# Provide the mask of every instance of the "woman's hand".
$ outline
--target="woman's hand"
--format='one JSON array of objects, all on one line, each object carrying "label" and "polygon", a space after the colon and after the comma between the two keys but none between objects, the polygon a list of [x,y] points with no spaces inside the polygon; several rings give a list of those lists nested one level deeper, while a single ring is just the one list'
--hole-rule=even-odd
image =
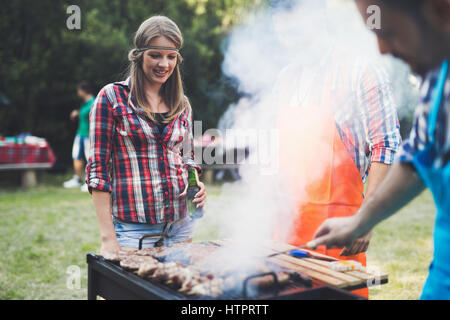
[{"label": "woman's hand", "polygon": [[119,251],[120,249],[120,247],[116,237],[115,236],[108,239],[102,240],[101,244],[100,255],[104,255],[107,252],[113,253]]},{"label": "woman's hand", "polygon": [[196,208],[203,207],[206,202],[206,189],[203,182],[199,181],[198,182],[198,186],[200,189],[195,196],[194,200],[192,202],[197,204]]},{"label": "woman's hand", "polygon": [[111,210],[111,196],[109,192],[104,192],[93,189],[92,194],[94,205],[95,210],[98,220],[100,229],[101,241],[101,245],[100,254],[102,255],[107,252],[116,252],[120,249],[116,235],[112,219]]},{"label": "woman's hand", "polygon": [[[197,184],[200,189],[196,194],[194,197],[195,198],[191,201],[194,203],[197,203],[197,208],[199,207],[203,207],[206,202],[206,189],[203,182],[199,181],[198,180]],[[186,185],[185,189],[182,193],[178,195],[178,199],[179,198],[185,197],[187,193],[188,185]]]}]

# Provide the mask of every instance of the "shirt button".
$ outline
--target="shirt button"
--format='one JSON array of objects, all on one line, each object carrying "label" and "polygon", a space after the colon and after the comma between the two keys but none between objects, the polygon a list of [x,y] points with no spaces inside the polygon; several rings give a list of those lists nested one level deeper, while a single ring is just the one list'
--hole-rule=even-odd
[{"label": "shirt button", "polygon": [[166,175],[164,174],[162,174],[163,179]]},{"label": "shirt button", "polygon": [[158,158],[161,160],[163,160],[163,157]]},{"label": "shirt button", "polygon": [[168,191],[166,191],[165,194],[168,195]]}]

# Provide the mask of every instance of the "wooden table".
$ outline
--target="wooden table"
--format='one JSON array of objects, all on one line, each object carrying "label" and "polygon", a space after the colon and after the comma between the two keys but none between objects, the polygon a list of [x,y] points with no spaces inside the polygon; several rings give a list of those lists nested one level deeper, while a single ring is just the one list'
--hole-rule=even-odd
[{"label": "wooden table", "polygon": [[36,170],[48,169],[52,167],[52,164],[48,163],[35,163],[31,164],[0,164],[0,171],[9,171],[13,170],[22,171],[22,187],[27,188],[35,187],[37,184],[37,177]]}]

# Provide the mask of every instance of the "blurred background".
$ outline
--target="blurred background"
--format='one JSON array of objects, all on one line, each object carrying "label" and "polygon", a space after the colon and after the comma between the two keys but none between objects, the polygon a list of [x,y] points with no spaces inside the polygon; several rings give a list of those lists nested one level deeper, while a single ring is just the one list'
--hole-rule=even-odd
[{"label": "blurred background", "polygon": [[[270,0],[96,0],[92,1],[15,0],[2,3],[0,17],[0,193],[0,299],[86,299],[86,272],[85,253],[99,251],[99,233],[90,195],[77,189],[63,189],[62,184],[73,175],[72,162],[72,143],[79,123],[70,119],[70,112],[83,104],[75,90],[80,80],[90,80],[98,90],[107,83],[125,79],[128,65],[127,53],[132,47],[133,36],[141,22],[155,14],[167,15],[179,25],[184,37],[182,73],[186,92],[194,109],[194,119],[202,121],[203,130],[219,127],[224,114],[245,95],[234,78],[223,71],[224,57],[233,29],[244,22],[252,12],[265,10]],[[419,296],[431,256],[431,236],[434,210],[431,197],[426,191],[400,213],[376,229],[368,254],[369,262],[390,274],[390,284],[371,290],[371,298],[415,299]],[[418,82],[399,61],[389,60],[387,64],[391,66],[400,84],[399,111],[403,136],[408,135]],[[225,197],[231,201],[242,194],[223,193],[223,183],[227,184],[238,178],[233,172],[218,172],[207,180],[208,202]],[[200,222],[195,240],[215,239],[219,236],[213,213],[209,211]],[[69,5],[77,5],[81,10],[81,30],[69,30],[66,25]],[[351,6],[352,17],[359,20],[352,0],[332,0],[335,9]],[[68,288],[67,279],[74,273],[79,272],[81,279],[79,287]],[[32,161],[37,164],[36,170],[30,170]],[[410,90],[404,95],[405,82]]]},{"label": "blurred background", "polygon": [[[234,24],[238,22],[245,11],[261,4],[261,0],[227,0],[211,1],[207,0],[99,1],[24,1],[5,2],[1,15],[1,33],[2,41],[0,53],[0,136],[10,136],[28,132],[35,136],[45,137],[54,151],[61,170],[71,165],[71,141],[77,129],[77,122],[69,119],[69,113],[81,103],[76,94],[76,84],[83,79],[92,81],[98,89],[111,82],[125,79],[128,63],[127,55],[132,46],[132,39],[140,23],[150,16],[157,14],[166,15],[175,21],[183,32],[185,43],[182,53],[185,61],[182,67],[186,92],[195,108],[195,120],[202,120],[205,127],[215,127],[218,120],[229,104],[237,99],[237,93],[230,81],[221,73],[222,51],[224,40]],[[81,10],[81,30],[69,30],[66,26],[66,20],[70,15],[65,12],[69,5],[78,5]]]}]

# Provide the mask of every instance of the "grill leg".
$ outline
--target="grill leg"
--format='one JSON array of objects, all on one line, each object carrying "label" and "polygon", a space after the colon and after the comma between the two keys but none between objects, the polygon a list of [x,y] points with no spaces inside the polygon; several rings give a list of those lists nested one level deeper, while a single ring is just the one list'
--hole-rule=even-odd
[{"label": "grill leg", "polygon": [[96,300],[97,298],[97,287],[94,274],[95,272],[92,267],[88,264],[88,283],[87,287],[88,293],[87,291],[88,299],[89,300]]}]

